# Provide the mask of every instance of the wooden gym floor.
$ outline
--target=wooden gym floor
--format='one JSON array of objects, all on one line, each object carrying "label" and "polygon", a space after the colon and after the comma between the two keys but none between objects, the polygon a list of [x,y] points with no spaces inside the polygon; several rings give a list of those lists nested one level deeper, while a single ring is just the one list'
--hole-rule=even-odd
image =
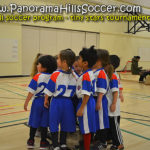
[{"label": "wooden gym floor", "polygon": [[[29,111],[24,112],[23,106],[27,93],[26,89],[30,80],[29,76],[25,78],[1,78],[0,81],[0,150],[26,150],[26,142],[28,138],[29,129],[24,123],[28,122]],[[139,84],[138,82],[128,81],[122,81],[124,89],[124,94],[125,102],[121,104],[121,127],[124,141],[125,149],[128,150],[150,150],[150,87],[143,84]],[[37,150],[39,146],[40,138],[35,138]],[[69,143],[76,143],[76,141],[70,139],[69,138]],[[31,103],[30,102],[29,110],[30,110]],[[76,137],[73,138],[77,140]]]}]

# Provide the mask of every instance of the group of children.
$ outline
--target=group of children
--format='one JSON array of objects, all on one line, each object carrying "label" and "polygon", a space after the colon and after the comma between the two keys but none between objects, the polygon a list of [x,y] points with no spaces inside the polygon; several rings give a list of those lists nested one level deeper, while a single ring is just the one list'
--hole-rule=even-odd
[{"label": "group of children", "polygon": [[[90,150],[91,140],[93,143],[93,149],[98,150],[102,150],[107,148],[108,141],[113,141],[110,150],[122,150],[124,149],[122,137],[119,125],[120,123],[120,99],[123,101],[122,89],[119,77],[115,70],[120,65],[120,60],[118,56],[109,54],[107,50],[97,49],[93,46],[89,48],[83,48],[80,52],[78,57],[76,57],[74,52],[70,49],[63,50],[57,55],[57,59],[49,55],[45,55],[40,57],[37,62],[37,68],[38,72],[31,81],[28,87],[29,92],[24,105],[24,109],[27,110],[27,107],[30,100],[34,98],[31,109],[29,121],[30,131],[30,136],[27,142],[28,148],[34,148],[34,138],[37,128],[41,128],[41,135],[40,150],[49,147],[49,142],[46,140],[47,134],[47,127],[49,127],[52,138],[52,144],[50,147],[53,150],[66,150],[68,149],[66,140],[68,132],[76,132],[76,115],[79,125],[80,131],[83,136],[83,145],[85,150]],[[58,136],[59,130],[60,125],[60,136]]]}]

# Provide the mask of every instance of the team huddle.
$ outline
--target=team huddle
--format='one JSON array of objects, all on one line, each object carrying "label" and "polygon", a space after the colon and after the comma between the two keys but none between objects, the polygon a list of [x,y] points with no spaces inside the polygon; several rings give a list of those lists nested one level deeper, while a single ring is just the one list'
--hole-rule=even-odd
[{"label": "team huddle", "polygon": [[[82,138],[83,144],[80,144],[76,149],[90,150],[92,144],[92,149],[99,150],[106,149],[109,142],[112,144],[110,150],[123,150],[124,148],[120,127],[120,101],[123,101],[122,88],[120,81],[119,76],[115,70],[120,65],[120,60],[118,56],[109,54],[107,50],[99,49],[95,49],[93,46],[89,48],[83,48],[80,52],[78,58],[71,49],[62,50],[57,56],[57,58],[50,55],[45,55],[38,58],[37,65],[37,69],[38,73],[32,79],[28,87],[28,95],[24,105],[24,109],[27,110],[28,103],[33,98],[29,121],[28,123],[30,127],[30,135],[27,142],[28,148],[34,148],[34,139],[37,128],[41,128],[41,136],[40,149],[44,149],[50,146],[51,150],[67,150],[67,132],[76,132],[76,127],[78,123]],[[47,140],[47,130],[48,126],[51,133],[52,140],[52,144],[51,146]],[[60,137],[58,135],[60,129]]]}]

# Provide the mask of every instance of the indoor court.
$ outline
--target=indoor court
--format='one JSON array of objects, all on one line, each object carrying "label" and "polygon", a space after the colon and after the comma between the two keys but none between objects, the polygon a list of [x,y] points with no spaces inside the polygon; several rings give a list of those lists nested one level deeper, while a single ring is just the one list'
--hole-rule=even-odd
[{"label": "indoor court", "polygon": [[[34,70],[35,75],[38,71],[37,67],[39,62],[35,61],[36,56],[40,53],[38,60],[43,56],[50,55],[58,61],[62,50],[71,49],[77,57],[83,48],[90,48],[94,45],[94,50],[100,49],[101,52],[109,52],[107,62],[111,55],[117,55],[120,62],[118,64],[116,71],[119,74],[115,80],[119,80],[119,75],[120,77],[123,90],[124,103],[120,102],[120,109],[121,113],[120,128],[117,129],[115,119],[115,131],[120,145],[108,145],[107,150],[112,150],[113,146],[118,150],[121,145],[126,150],[150,150],[150,0],[66,0],[28,0],[24,1],[18,0],[1,0],[0,3],[0,150],[27,150],[27,140],[32,141],[31,146],[34,146],[34,138],[29,138],[30,129],[28,123],[32,101],[33,99],[29,102],[28,110],[24,111],[24,105],[28,93],[27,88],[32,79],[31,74]],[[59,93],[56,97],[61,95],[64,99],[68,96],[64,96],[63,90],[73,90],[69,88],[70,80],[76,80],[74,86],[76,90],[81,90],[81,85],[77,87],[77,82],[78,78],[83,76],[82,71],[86,71],[82,66],[77,79],[72,78],[67,80],[58,80],[62,82],[68,81],[55,90]],[[79,126],[76,133],[69,133],[67,140],[67,144],[61,144],[67,146],[73,150],[84,150],[75,148],[75,145],[79,145],[80,136],[79,135]],[[95,65],[87,66],[88,69],[98,70],[103,69],[106,76],[112,71],[110,65],[112,62],[108,61],[104,67],[101,59],[99,68],[91,68]],[[44,98],[44,89],[47,83],[38,85],[40,89],[38,94],[34,98]],[[35,146],[34,150],[40,149],[42,141],[40,137],[35,137]],[[73,65],[70,66],[66,63],[68,70],[62,70],[62,74],[71,71],[76,71]],[[121,95],[121,88],[118,81],[117,88],[113,88]],[[119,115],[107,115],[106,119],[115,118],[119,117]],[[95,143],[99,150],[99,144],[106,144],[99,139]],[[61,145],[57,144],[56,148],[45,148],[52,150],[59,150]],[[108,88],[104,89],[107,96],[110,84],[107,84]],[[90,150],[96,150],[88,142],[86,137]],[[70,93],[70,99],[77,95]],[[90,122],[98,122],[100,127],[101,121],[98,120]],[[106,116],[101,117],[103,124]],[[123,136],[123,143],[120,134],[120,129]],[[92,136],[91,132],[82,135],[86,135]],[[103,78],[110,83],[111,79]],[[58,63],[54,70],[59,69]],[[61,8],[67,6],[61,13]],[[90,123],[87,121],[85,125],[89,126]],[[138,73],[133,72],[138,68]],[[91,86],[96,82],[91,81]],[[100,97],[96,96],[93,94],[95,99]],[[97,52],[95,59],[99,56]],[[137,67],[134,71],[133,65]],[[86,120],[90,119],[86,115]],[[52,146],[52,141],[48,140]],[[33,65],[36,69],[36,72],[33,68]],[[144,75],[143,80],[140,77]],[[89,88],[92,91],[93,86]],[[39,105],[44,108],[43,104]],[[65,117],[68,117],[69,112]],[[60,58],[61,62],[64,60]],[[115,20],[116,17],[120,18]],[[70,110],[62,108],[64,110]],[[36,129],[38,127],[32,127]],[[99,112],[101,111],[99,107]],[[49,119],[44,120],[49,121]]]},{"label": "indoor court", "polygon": [[[26,89],[29,81],[30,81],[30,77],[20,78],[5,78],[0,79],[0,94],[1,92],[0,101],[0,129],[1,149],[6,150],[15,150],[17,149],[26,150],[26,142],[25,142],[28,137],[29,132],[29,128],[24,124],[28,121],[29,111],[25,112],[23,108],[24,103],[27,93]],[[121,105],[121,127],[124,141],[125,149],[130,150],[148,150],[150,145],[150,121],[149,110],[150,98],[149,89],[150,87],[142,84],[140,84],[135,81],[129,81],[121,80],[124,88],[124,95],[125,101]],[[77,140],[74,136],[75,139],[69,140],[69,145],[76,144]],[[36,145],[38,148],[40,138],[36,138]]]}]

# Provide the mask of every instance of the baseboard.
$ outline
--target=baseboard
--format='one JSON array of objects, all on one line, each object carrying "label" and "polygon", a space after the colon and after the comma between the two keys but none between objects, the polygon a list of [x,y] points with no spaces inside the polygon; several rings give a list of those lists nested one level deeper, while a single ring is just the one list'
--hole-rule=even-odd
[{"label": "baseboard", "polygon": [[29,77],[31,75],[13,75],[11,76],[0,76],[0,78],[10,78],[23,77]]}]

